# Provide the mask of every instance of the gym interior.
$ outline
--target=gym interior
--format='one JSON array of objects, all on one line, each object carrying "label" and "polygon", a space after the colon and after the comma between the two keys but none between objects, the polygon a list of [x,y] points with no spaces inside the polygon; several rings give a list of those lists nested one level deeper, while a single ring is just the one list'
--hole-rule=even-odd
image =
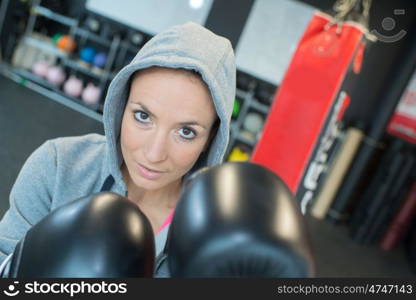
[{"label": "gym interior", "polygon": [[23,165],[32,152],[47,140],[93,133],[104,134],[103,113],[106,93],[110,83],[119,71],[133,59],[139,49],[156,34],[171,26],[191,21],[229,39],[234,49],[237,69],[236,92],[232,114],[229,141],[224,161],[250,161],[261,164],[276,172],[295,195],[309,232],[315,260],[317,277],[416,277],[416,53],[416,8],[412,0],[319,0],[180,0],[169,2],[158,0],[124,1],[90,0],[0,0],[0,159],[3,163],[0,175],[0,216],[8,210],[11,189]]}]

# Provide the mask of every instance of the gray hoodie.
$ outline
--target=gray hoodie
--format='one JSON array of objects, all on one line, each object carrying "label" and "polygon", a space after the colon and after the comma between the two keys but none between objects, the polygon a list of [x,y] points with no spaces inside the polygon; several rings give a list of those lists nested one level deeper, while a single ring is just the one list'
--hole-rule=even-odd
[{"label": "gray hoodie", "polygon": [[[121,122],[129,89],[130,77],[135,71],[153,66],[190,69],[197,71],[209,88],[220,123],[218,130],[209,147],[200,157],[188,175],[201,167],[217,165],[222,162],[228,143],[231,116],[235,94],[236,65],[233,50],[229,41],[194,23],[190,22],[182,25],[175,26],[158,34],[146,43],[131,62],[118,73],[110,84],[104,104],[104,122],[105,136],[95,134],[73,137],[65,137],[48,140],[32,153],[23,166],[12,188],[10,195],[10,206],[0,222],[0,263],[13,251],[17,243],[31,227],[52,211],[66,203],[84,196],[103,191],[111,191],[126,196],[127,190],[120,169],[123,160],[119,140]],[[155,236],[156,255],[160,256],[166,240],[169,225]]]}]

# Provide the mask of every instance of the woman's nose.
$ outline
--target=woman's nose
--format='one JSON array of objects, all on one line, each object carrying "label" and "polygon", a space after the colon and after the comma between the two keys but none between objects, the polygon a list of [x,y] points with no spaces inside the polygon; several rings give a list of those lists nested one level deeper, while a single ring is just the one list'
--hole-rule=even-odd
[{"label": "woman's nose", "polygon": [[162,131],[163,130],[156,130],[148,137],[147,141],[144,154],[147,161],[151,163],[155,163],[160,162],[166,160],[167,156],[167,150],[168,139],[167,134]]}]

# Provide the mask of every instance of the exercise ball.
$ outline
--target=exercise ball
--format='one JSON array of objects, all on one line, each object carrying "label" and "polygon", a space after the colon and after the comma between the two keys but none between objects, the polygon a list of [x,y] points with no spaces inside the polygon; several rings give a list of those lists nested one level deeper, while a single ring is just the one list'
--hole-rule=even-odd
[{"label": "exercise ball", "polygon": [[68,52],[72,52],[76,47],[76,43],[72,37],[68,35],[63,35],[57,42],[57,47],[62,50]]},{"label": "exercise ball", "polygon": [[96,54],[93,60],[93,65],[97,67],[102,68],[104,67],[107,61],[107,54],[102,52],[100,52]]},{"label": "exercise ball", "polygon": [[81,60],[85,61],[86,62],[91,64],[93,61],[96,54],[96,52],[95,48],[90,47],[86,47],[81,50],[80,55]]},{"label": "exercise ball", "polygon": [[53,44],[54,44],[56,45],[60,39],[63,35],[64,34],[58,33],[57,33],[52,36],[52,40]]}]

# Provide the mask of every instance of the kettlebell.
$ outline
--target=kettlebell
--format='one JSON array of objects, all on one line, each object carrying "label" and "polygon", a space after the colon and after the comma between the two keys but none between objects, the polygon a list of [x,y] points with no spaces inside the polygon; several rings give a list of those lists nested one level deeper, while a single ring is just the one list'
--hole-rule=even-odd
[{"label": "kettlebell", "polygon": [[83,86],[83,82],[74,75],[71,75],[67,81],[65,83],[63,87],[64,92],[68,95],[75,98],[80,96],[82,92]]},{"label": "kettlebell", "polygon": [[53,66],[52,68],[51,66],[47,72],[47,73],[46,77],[48,81],[54,84],[59,85],[64,82],[66,75],[65,77],[65,73],[63,70],[60,66]]},{"label": "kettlebell", "polygon": [[33,64],[31,69],[33,73],[37,75],[38,76],[42,77],[46,77],[47,74],[49,69],[49,63],[45,61],[38,61]]},{"label": "kettlebell", "polygon": [[92,83],[88,83],[86,87],[82,93],[82,100],[87,104],[93,105],[98,103],[99,102],[100,94],[100,89]]}]

